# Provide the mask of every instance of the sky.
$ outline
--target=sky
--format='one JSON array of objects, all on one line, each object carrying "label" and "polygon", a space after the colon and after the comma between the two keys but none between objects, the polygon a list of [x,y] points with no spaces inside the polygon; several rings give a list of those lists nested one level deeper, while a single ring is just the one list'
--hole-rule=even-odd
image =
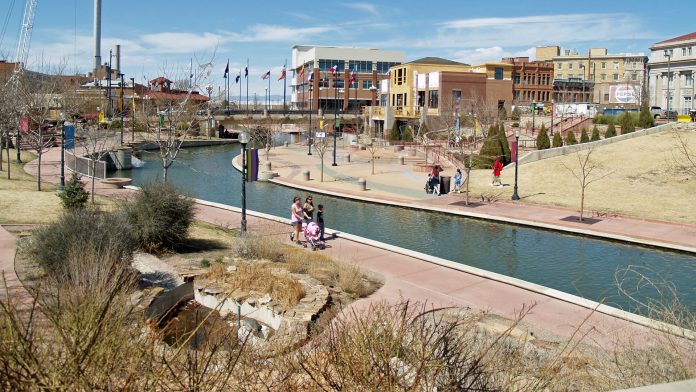
[{"label": "sky", "polygon": [[[585,1],[569,6],[563,1],[536,1],[500,0],[496,2],[459,0],[342,2],[257,1],[177,0],[104,0],[102,7],[102,62],[108,61],[109,50],[119,43],[122,48],[122,71],[140,83],[158,76],[166,76],[174,80],[188,77],[189,64],[210,64],[211,73],[200,84],[224,89],[224,68],[229,58],[232,77],[231,89],[233,97],[238,95],[238,87],[233,79],[249,58],[249,91],[262,97],[268,84],[260,76],[270,69],[272,95],[282,94],[283,82],[277,80],[285,62],[290,66],[292,46],[299,44],[365,47],[406,51],[406,61],[433,56],[474,64],[510,56],[534,56],[534,46],[557,45],[582,52],[591,47],[607,47],[610,53],[649,53],[649,46],[655,42],[696,31],[692,12],[681,12],[683,2],[664,0],[659,3],[659,11],[654,2],[641,0]],[[28,63],[29,69],[62,68],[65,74],[88,73],[93,65],[93,0],[38,0]],[[0,7],[0,58],[14,59],[25,4],[25,0],[3,0]]]}]

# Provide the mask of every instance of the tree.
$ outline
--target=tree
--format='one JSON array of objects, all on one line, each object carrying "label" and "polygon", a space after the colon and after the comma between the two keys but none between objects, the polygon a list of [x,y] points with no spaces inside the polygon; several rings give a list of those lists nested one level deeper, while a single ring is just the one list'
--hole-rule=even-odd
[{"label": "tree", "polygon": [[364,135],[362,139],[361,143],[366,149],[370,153],[371,169],[371,174],[374,175],[375,173],[375,160],[377,152],[382,148],[378,143],[375,143],[375,140],[368,135]]},{"label": "tree", "polygon": [[511,119],[514,120],[519,121],[521,116],[521,113],[518,107],[516,105],[515,107],[512,111],[511,115]]},{"label": "tree", "polygon": [[583,152],[577,152],[575,156],[578,162],[574,163],[565,161],[561,162],[565,169],[569,171],[576,179],[580,187],[580,213],[579,220],[582,221],[583,219],[585,196],[587,188],[593,183],[606,177],[613,173],[613,171],[606,171],[601,164],[592,159],[594,148],[588,150]]},{"label": "tree", "polygon": [[[11,179],[11,166],[10,149],[13,145],[11,138],[11,134],[13,130],[17,130],[18,119],[17,114],[17,105],[16,99],[12,99],[12,94],[10,93],[12,89],[8,82],[6,85],[4,80],[0,82],[4,84],[3,88],[0,88],[0,154],[2,154],[5,149],[7,160],[7,179]],[[2,159],[0,159],[0,171],[3,171]]]},{"label": "tree", "polygon": [[498,136],[502,151],[503,155],[504,164],[509,164],[511,161],[511,150],[509,144],[509,140],[508,140],[504,126],[501,122],[498,127]]},{"label": "tree", "polygon": [[[76,127],[76,133],[83,141],[81,147],[84,153],[89,159],[89,168],[88,173],[91,177],[91,203],[95,205],[95,183],[97,175],[96,170],[97,162],[101,161],[107,155],[120,143],[116,136],[116,130],[102,127],[97,121],[90,121],[78,129]],[[75,155],[78,155],[78,151],[75,151]]]},{"label": "tree", "polygon": [[553,140],[553,146],[554,148],[563,146],[563,141],[560,132],[556,132],[554,135]]},{"label": "tree", "polygon": [[643,128],[649,128],[654,126],[654,120],[653,116],[650,111],[648,105],[644,102],[641,108],[638,121],[638,125]]},{"label": "tree", "polygon": [[541,128],[537,136],[536,141],[536,145],[538,150],[542,150],[550,148],[550,142],[546,128],[544,124],[542,124]]},{"label": "tree", "polygon": [[249,134],[251,142],[256,148],[264,149],[266,161],[270,161],[270,150],[273,148],[276,137],[280,134],[280,130],[277,124],[273,124],[263,119],[259,119],[252,116],[242,125]]},{"label": "tree", "polygon": [[598,141],[600,140],[600,136],[598,128],[595,124],[593,127],[592,134],[590,141]]},{"label": "tree", "polygon": [[503,149],[498,132],[498,126],[490,126],[488,133],[480,152],[480,156],[487,166],[491,165],[496,157],[503,157],[504,153]]},{"label": "tree", "polygon": [[89,198],[89,192],[85,191],[82,183],[77,173],[73,172],[70,180],[66,183],[64,189],[59,194],[64,208],[68,210],[72,210],[84,208],[84,206]]},{"label": "tree", "polygon": [[696,150],[690,144],[687,137],[678,131],[674,131],[674,137],[676,140],[676,147],[672,150],[677,152],[674,157],[674,169],[678,172],[683,172],[692,176],[696,176]]},{"label": "tree", "polygon": [[621,124],[621,134],[625,134],[630,133],[635,131],[635,122],[634,122],[632,114],[629,112],[625,112],[620,116],[619,121],[620,126]]},{"label": "tree", "polygon": [[570,130],[567,135],[566,138],[565,145],[573,145],[577,144],[577,140],[575,136],[574,131]]},{"label": "tree", "polygon": [[389,137],[390,140],[395,141],[401,140],[401,133],[399,121],[394,121],[394,122],[391,129]]},{"label": "tree", "polygon": [[[193,75],[189,82],[187,90],[177,90],[175,94],[164,94],[159,98],[147,100],[150,104],[147,113],[156,115],[145,115],[147,131],[144,136],[146,140],[156,145],[159,158],[163,171],[163,182],[167,181],[169,168],[174,164],[182,146],[186,140],[197,128],[196,111],[205,106],[205,101],[198,92],[211,76],[213,57],[208,62],[199,63],[195,71],[185,70],[187,76],[191,71]],[[156,123],[151,122],[156,118]]]},{"label": "tree", "polygon": [[324,157],[326,153],[329,149],[329,144],[324,136],[321,138],[317,138],[313,144],[315,152],[319,155],[321,163],[321,170],[320,181],[323,182],[324,178]]},{"label": "tree", "polygon": [[587,132],[587,128],[583,127],[581,131],[580,143],[587,143],[591,140],[590,139]]},{"label": "tree", "polygon": [[613,122],[609,122],[607,129],[604,136],[605,139],[616,136],[616,131],[615,126]]}]

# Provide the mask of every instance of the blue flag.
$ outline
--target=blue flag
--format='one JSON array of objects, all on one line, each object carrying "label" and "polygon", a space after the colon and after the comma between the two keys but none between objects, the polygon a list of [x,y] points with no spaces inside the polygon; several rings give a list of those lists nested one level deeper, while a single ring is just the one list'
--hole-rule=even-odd
[{"label": "blue flag", "polygon": [[74,149],[75,143],[75,129],[74,125],[65,125],[65,148],[69,150],[70,150]]},{"label": "blue flag", "polygon": [[248,67],[249,66],[245,67],[245,73],[244,77],[247,78],[248,76]]},{"label": "blue flag", "polygon": [[229,61],[228,59],[227,63],[224,73],[224,78],[227,78],[229,71]]},{"label": "blue flag", "polygon": [[239,83],[240,81],[240,77],[241,79],[240,75],[237,75],[235,81],[235,83]]}]

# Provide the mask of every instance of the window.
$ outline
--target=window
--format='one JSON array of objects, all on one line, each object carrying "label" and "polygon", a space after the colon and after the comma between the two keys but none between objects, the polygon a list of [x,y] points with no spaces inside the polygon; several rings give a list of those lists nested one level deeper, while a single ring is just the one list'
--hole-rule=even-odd
[{"label": "window", "polygon": [[610,98],[610,94],[606,93],[604,95],[604,102],[609,102]]},{"label": "window", "polygon": [[606,79],[606,74],[601,74],[600,77],[601,81],[605,81]]},{"label": "window", "polygon": [[573,63],[568,63],[568,69],[573,69]]},{"label": "window", "polygon": [[685,47],[683,48],[682,49],[682,56],[684,56],[684,58],[687,54],[687,48]]},{"label": "window", "polygon": [[378,73],[382,74],[386,74],[389,70],[391,67],[401,64],[397,62],[377,62],[376,65],[376,69]]},{"label": "window", "polygon": [[337,80],[333,80],[333,87],[336,88],[344,88],[344,81],[343,79],[339,79]]},{"label": "window", "polygon": [[613,64],[613,68],[614,70],[618,70],[619,68],[619,64],[618,62],[614,62]]},{"label": "window", "polygon": [[562,65],[562,63],[558,63],[557,66],[557,67],[559,70],[563,68]]},{"label": "window", "polygon": [[516,84],[520,84],[521,80],[520,76],[519,74],[515,74],[514,79],[514,83]]},{"label": "window", "polygon": [[358,73],[371,73],[372,71],[372,65],[373,65],[371,61],[357,61],[359,60],[354,61],[350,60],[352,61],[349,61],[349,70]]},{"label": "window", "polygon": [[583,67],[583,63],[582,62],[578,62],[578,69],[582,68]]},{"label": "window", "polygon": [[513,99],[518,100],[520,99],[520,91],[514,91],[513,98]]},{"label": "window", "polygon": [[631,75],[631,80],[636,81],[637,79],[637,74],[636,72],[632,72]]},{"label": "window", "polygon": [[429,95],[428,106],[431,108],[437,108],[438,106],[438,101],[439,91],[437,90],[431,90],[430,92],[429,90]]},{"label": "window", "polygon": [[[372,81],[370,80],[363,80],[362,83],[362,88],[365,90],[369,90],[373,85]],[[380,83],[379,79],[375,85],[375,86],[378,90],[380,87]]]},{"label": "window", "polygon": [[614,81],[618,81],[619,80],[619,76],[616,72],[614,75],[613,73],[613,79]]},{"label": "window", "polygon": [[601,69],[606,69],[606,62],[601,62]]},{"label": "window", "polygon": [[337,66],[337,70],[338,72],[342,72],[345,68],[345,61],[343,60],[319,59],[319,70],[322,71],[328,71],[335,65]]},{"label": "window", "polygon": [[685,87],[693,87],[693,73],[691,72],[685,74]]},{"label": "window", "polygon": [[688,56],[691,56],[692,54],[692,47],[688,47],[688,51],[686,52],[688,52]]},{"label": "window", "polygon": [[503,68],[501,67],[495,67],[494,72],[494,79],[497,80],[503,80],[504,76]]},{"label": "window", "polygon": [[692,107],[692,97],[690,96],[684,96],[683,99],[683,105],[682,109],[686,110],[684,111],[691,109]]},{"label": "window", "polygon": [[461,98],[462,94],[461,90],[452,90],[452,103],[458,107],[460,106]]},{"label": "window", "polygon": [[559,79],[563,79],[563,74],[558,73],[556,78]]}]

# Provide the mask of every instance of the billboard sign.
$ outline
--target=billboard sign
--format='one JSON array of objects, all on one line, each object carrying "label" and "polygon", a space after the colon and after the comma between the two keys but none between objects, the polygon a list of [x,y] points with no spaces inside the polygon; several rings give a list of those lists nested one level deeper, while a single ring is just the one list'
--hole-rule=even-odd
[{"label": "billboard sign", "polygon": [[610,87],[610,103],[627,104],[639,104],[639,99],[638,86],[624,85],[615,85]]}]

